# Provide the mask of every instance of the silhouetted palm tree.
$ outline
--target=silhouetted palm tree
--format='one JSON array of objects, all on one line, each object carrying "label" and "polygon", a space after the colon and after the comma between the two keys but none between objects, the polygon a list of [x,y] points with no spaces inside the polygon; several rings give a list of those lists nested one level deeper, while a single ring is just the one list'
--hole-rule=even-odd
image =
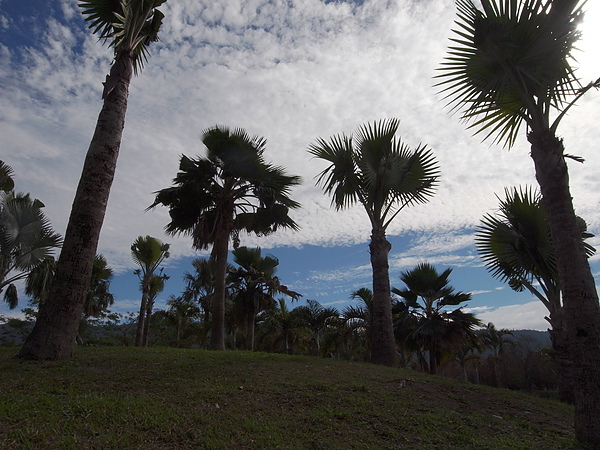
[{"label": "silhouetted palm tree", "polygon": [[470,300],[471,294],[460,292],[454,292],[454,288],[450,286],[449,279],[452,269],[447,269],[440,274],[433,266],[427,263],[423,263],[408,271],[401,272],[400,278],[405,284],[407,288],[401,289],[392,288],[392,292],[403,298],[406,305],[416,319],[416,326],[412,333],[411,338],[429,353],[429,372],[435,374],[440,363],[443,351],[460,347],[474,336],[475,327],[482,324],[473,314],[464,312],[459,308],[452,310],[448,310],[447,306],[455,306]]},{"label": "silhouetted palm tree", "polygon": [[574,358],[574,373],[576,401],[575,416],[576,435],[581,442],[600,447],[600,309],[596,286],[581,239],[570,190],[566,158],[583,159],[566,154],[562,139],[557,136],[558,125],[572,105],[590,89],[600,87],[600,79],[582,87],[571,65],[571,52],[580,35],[577,26],[583,15],[581,2],[577,0],[480,0],[481,10],[470,0],[457,0],[458,17],[453,46],[442,68],[441,84],[456,109],[462,109],[464,119],[473,122],[472,126],[510,147],[515,141],[521,126],[525,124],[536,175],[540,188],[556,253],[558,274],[562,284],[563,300],[570,347]]},{"label": "silhouetted palm tree", "polygon": [[240,247],[232,251],[235,263],[240,266],[229,271],[227,279],[232,285],[234,315],[241,320],[245,334],[246,349],[252,351],[254,347],[254,341],[255,319],[257,314],[264,309],[270,309],[276,306],[274,295],[281,294],[288,296],[293,300],[297,300],[301,295],[281,283],[275,272],[280,260],[270,255],[262,256],[260,248]]},{"label": "silhouetted palm tree", "polygon": [[131,254],[134,262],[141,267],[133,272],[140,278],[140,288],[142,292],[141,302],[138,320],[135,346],[145,346],[144,342],[147,342],[147,336],[145,332],[147,329],[146,322],[150,320],[149,310],[151,311],[152,305],[148,306],[153,288],[155,295],[162,290],[160,281],[156,279],[158,277],[163,278],[163,289],[165,276],[161,272],[160,276],[155,273],[164,260],[170,256],[169,251],[169,244],[166,244],[155,238],[150,236],[139,236],[134,242],[131,247]]},{"label": "silhouetted palm tree", "polygon": [[167,0],[82,0],[79,4],[91,30],[114,49],[114,59],[104,85],[102,95],[103,103],[86,157],[68,223],[63,246],[58,262],[54,281],[47,301],[40,305],[39,315],[33,330],[20,351],[20,357],[39,359],[64,359],[72,356],[75,348],[75,339],[92,271],[93,263],[115,172],[125,120],[130,82],[133,74],[140,71],[148,56],[148,46],[157,39],[164,16],[157,8]]},{"label": "silhouetted palm tree", "polygon": [[314,354],[321,356],[323,356],[321,350],[323,337],[327,330],[329,328],[335,325],[336,320],[341,316],[338,310],[332,307],[325,307],[315,300],[307,299],[306,305],[298,306],[295,310],[300,320],[304,321],[311,330],[313,334],[314,350]]},{"label": "silhouetted palm tree", "polygon": [[238,246],[240,230],[263,235],[274,232],[281,228],[299,229],[297,225],[288,215],[289,210],[301,206],[289,197],[290,188],[300,183],[300,177],[287,175],[283,168],[266,163],[263,157],[266,141],[263,137],[251,137],[242,129],[229,130],[225,127],[216,126],[205,131],[202,140],[207,149],[207,156],[194,159],[182,156],[180,162],[180,170],[174,180],[175,186],[158,191],[152,208],[160,204],[169,208],[171,222],[165,227],[168,234],[182,233],[192,236],[194,249],[206,249],[212,245],[210,259],[214,263],[215,287],[212,303],[212,321],[211,348],[217,350],[225,349],[224,334],[226,284],[225,280],[230,237],[234,242],[234,247]]},{"label": "silhouetted palm tree", "polygon": [[[556,264],[556,258],[546,212],[539,195],[529,189],[515,189],[505,191],[506,200],[500,200],[500,207],[497,213],[484,216],[476,234],[476,244],[481,257],[487,268],[493,276],[508,284],[514,291],[522,291],[526,289],[542,302],[549,312],[547,319],[551,327],[550,331],[555,359],[559,366],[559,389],[561,400],[574,402],[572,363],[572,357],[568,347],[568,337],[564,317],[559,279]],[[578,218],[582,239],[593,237],[588,232],[584,219]],[[596,251],[589,244],[584,243],[589,257]]]},{"label": "silhouetted palm tree", "polygon": [[33,199],[27,194],[18,194],[10,192],[0,192],[0,292],[4,291],[4,298],[10,309],[14,309],[18,304],[17,290],[14,282],[26,278],[31,270],[48,260],[53,259],[52,252],[62,244],[61,236],[54,232],[48,220],[42,211],[44,204],[37,199]]},{"label": "silhouetted palm tree", "polygon": [[328,167],[319,174],[317,181],[332,198],[332,202],[336,209],[345,209],[359,202],[364,208],[371,223],[370,257],[373,273],[373,324],[370,345],[370,359],[373,363],[396,366],[397,359],[392,320],[388,256],[391,246],[386,237],[386,229],[404,207],[425,202],[432,196],[439,174],[439,168],[431,151],[421,144],[414,152],[396,136],[399,124],[398,119],[390,119],[360,126],[354,137],[342,135],[335,136],[328,141],[319,138],[308,150],[312,155],[329,163]]}]

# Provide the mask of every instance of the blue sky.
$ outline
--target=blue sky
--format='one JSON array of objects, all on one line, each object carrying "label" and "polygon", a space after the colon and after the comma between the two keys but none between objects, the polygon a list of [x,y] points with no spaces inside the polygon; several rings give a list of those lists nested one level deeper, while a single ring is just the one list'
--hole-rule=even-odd
[{"label": "blue sky", "polygon": [[[287,231],[266,237],[242,236],[242,245],[259,246],[280,259],[279,275],[283,283],[307,297],[343,310],[353,289],[370,285],[368,242],[370,230],[367,218],[360,206],[339,213],[330,208],[330,201],[313,182],[325,165],[311,158],[306,149],[316,138],[351,132],[365,122],[391,117],[400,118],[400,136],[411,148],[425,142],[438,158],[442,172],[439,189],[429,203],[403,210],[389,229],[391,283],[400,288],[399,273],[427,260],[441,270],[452,266],[452,285],[458,290],[474,293],[469,308],[499,327],[545,329],[544,308],[528,294],[514,292],[488,275],[475,251],[473,232],[483,214],[493,212],[505,187],[536,183],[524,134],[510,151],[473,137],[456,115],[451,115],[433,86],[433,76],[445,54],[456,14],[450,1],[368,0],[361,2],[324,2],[317,0],[226,0],[170,0],[161,8],[166,15],[159,42],[152,44],[150,58],[141,75],[132,81],[120,158],[99,246],[117,274],[113,283],[116,311],[136,311],[140,295],[129,248],[138,235],[151,235],[171,244],[171,255],[164,270],[171,277],[160,300],[182,292],[182,276],[196,255],[186,237],[170,238],[162,233],[169,216],[163,208],[144,213],[155,191],[171,185],[181,155],[202,155],[201,130],[216,124],[238,127],[267,138],[266,158],[305,180],[291,195],[304,206],[293,214],[302,229],[298,232]],[[56,230],[63,234],[89,141],[101,106],[101,85],[110,66],[112,53],[85,28],[76,0],[0,0],[0,158],[14,168],[17,190],[31,193],[46,204],[46,212]],[[585,164],[570,163],[571,186],[577,213],[586,219],[591,232],[600,236],[600,162],[593,153],[600,138],[598,123],[600,94],[592,91],[563,121],[559,130],[568,152],[585,157]],[[600,76],[600,7],[590,2],[577,57],[580,76],[585,83]],[[592,259],[593,273],[599,275],[598,255]],[[1,305],[0,315],[13,314]],[[600,237],[589,242],[600,247]],[[22,294],[20,307],[27,306]]]}]

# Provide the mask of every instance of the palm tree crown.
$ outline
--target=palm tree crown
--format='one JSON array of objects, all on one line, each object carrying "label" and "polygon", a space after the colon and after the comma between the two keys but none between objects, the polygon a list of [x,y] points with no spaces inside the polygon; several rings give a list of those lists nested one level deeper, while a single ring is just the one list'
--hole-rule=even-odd
[{"label": "palm tree crown", "polygon": [[[437,77],[442,79],[437,86],[441,86],[455,109],[462,108],[464,120],[473,121],[472,127],[479,128],[477,132],[487,132],[486,138],[495,134],[498,142],[505,141],[510,147],[515,141],[521,125],[524,121],[530,129],[550,129],[554,131],[570,104],[593,86],[598,84],[598,80],[582,89],[571,65],[573,45],[580,36],[576,26],[583,16],[582,7],[578,1],[564,2],[545,0],[481,0],[482,10],[478,9],[471,0],[457,0],[459,28],[454,30],[456,37],[450,39],[457,45],[450,48],[449,55],[440,69],[443,73]],[[551,125],[551,111],[564,109]]]},{"label": "palm tree crown", "polygon": [[148,47],[151,42],[158,41],[158,33],[165,15],[158,8],[167,0],[86,0],[79,3],[89,28],[103,40],[110,41],[109,45],[114,48],[115,54],[121,52],[131,55],[133,67],[136,73],[142,68],[148,57]]},{"label": "palm tree crown", "polygon": [[288,215],[289,210],[301,206],[289,197],[290,188],[300,183],[300,177],[287,175],[283,168],[266,163],[263,157],[266,141],[263,137],[251,137],[242,129],[229,130],[225,127],[217,126],[204,131],[202,139],[207,148],[207,157],[192,159],[182,154],[180,162],[180,171],[174,179],[175,186],[158,191],[154,202],[148,210],[160,204],[168,207],[171,221],[165,228],[168,234],[187,234],[192,236],[194,249],[205,249],[214,243],[220,231],[227,230],[232,233],[244,230],[261,235],[277,231],[280,226],[297,230],[298,226]]},{"label": "palm tree crown", "polygon": [[414,204],[425,203],[433,193],[439,174],[439,169],[431,151],[421,144],[414,152],[395,136],[399,126],[399,119],[390,119],[372,123],[359,127],[354,137],[339,135],[332,137],[329,142],[319,138],[309,149],[309,153],[331,164],[319,174],[317,181],[327,194],[332,195],[332,204],[338,209],[344,209],[358,202],[363,205],[372,224],[386,229],[402,208]]},{"label": "palm tree crown", "polygon": [[44,204],[37,199],[33,199],[27,194],[16,194],[12,191],[0,193],[0,292],[6,288],[5,299],[12,310],[18,305],[17,291],[13,283],[18,280],[25,278],[32,269],[47,260],[52,258],[52,252],[62,244],[62,237],[53,231],[49,221],[42,211]]},{"label": "palm tree crown", "polygon": [[[489,272],[496,278],[509,284],[512,289],[520,291],[526,288],[542,301],[550,312],[560,307],[560,286],[556,263],[556,258],[546,212],[539,193],[527,188],[505,189],[505,199],[500,199],[500,205],[497,215],[487,214],[483,217],[476,233],[476,245],[481,257]],[[583,219],[578,218],[582,239],[592,237]],[[596,251],[590,244],[583,242],[589,257]]]}]

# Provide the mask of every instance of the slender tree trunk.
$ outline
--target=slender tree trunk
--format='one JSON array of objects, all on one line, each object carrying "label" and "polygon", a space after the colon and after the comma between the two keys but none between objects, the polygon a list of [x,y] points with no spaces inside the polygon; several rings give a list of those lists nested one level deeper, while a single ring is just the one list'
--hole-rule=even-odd
[{"label": "slender tree trunk", "polygon": [[575,390],[575,430],[577,438],[582,442],[600,447],[600,309],[594,279],[589,266],[575,214],[569,187],[568,171],[564,157],[563,143],[549,129],[530,133],[531,155],[535,165],[536,177],[539,183],[557,257],[557,268],[563,294],[563,305],[570,351],[573,357],[573,375]]},{"label": "slender tree trunk", "polygon": [[500,371],[499,364],[500,359],[498,354],[493,355],[493,362],[494,374],[496,383],[496,387],[500,388],[503,387],[502,379]]},{"label": "slender tree trunk", "polygon": [[143,346],[143,337],[146,318],[146,314],[147,306],[149,295],[149,279],[144,278],[143,282],[141,303],[138,318],[136,333],[135,346]]},{"label": "slender tree trunk", "polygon": [[104,96],[104,101],[86,157],[73,204],[54,278],[48,299],[40,308],[38,317],[35,325],[20,351],[19,356],[23,358],[57,360],[71,358],[74,353],[78,325],[82,315],[86,294],[91,278],[92,268],[116,167],[127,106],[128,90],[132,74],[132,60],[129,54],[118,53],[106,81],[115,87]]},{"label": "slender tree trunk", "polygon": [[466,366],[465,362],[461,362],[460,364],[461,364],[462,373],[464,381],[469,381],[468,378],[467,369],[466,371]]},{"label": "slender tree trunk", "polygon": [[429,351],[429,373],[433,375],[437,374],[437,347],[435,343],[431,341]]},{"label": "slender tree trunk", "polygon": [[254,329],[255,316],[254,312],[248,311],[244,320],[245,324],[245,346],[247,351],[253,351],[254,338],[254,334],[255,328]]},{"label": "slender tree trunk", "polygon": [[387,241],[384,230],[373,228],[369,247],[373,276],[373,310],[372,325],[370,335],[370,362],[393,367],[398,366],[395,338],[393,328],[389,272],[388,255],[392,245]]},{"label": "slender tree trunk", "polygon": [[154,304],[154,299],[149,299],[147,303],[145,315],[144,320],[144,328],[142,338],[142,347],[148,347],[149,334],[149,330],[152,316],[152,312]]},{"label": "slender tree trunk", "polygon": [[228,253],[229,229],[222,229],[215,240],[211,257],[215,263],[215,284],[214,295],[211,302],[212,323],[210,347],[213,350],[225,350],[224,336],[225,316],[226,276]]}]

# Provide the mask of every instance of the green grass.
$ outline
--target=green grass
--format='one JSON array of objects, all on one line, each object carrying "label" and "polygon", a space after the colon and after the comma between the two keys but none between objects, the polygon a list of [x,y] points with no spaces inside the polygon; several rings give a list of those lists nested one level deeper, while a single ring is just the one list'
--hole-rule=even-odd
[{"label": "green grass", "polygon": [[62,362],[36,362],[15,360],[16,348],[0,348],[0,448],[13,449],[272,449],[549,449],[576,448],[572,425],[573,408],[555,401],[404,370],[326,359],[243,352],[212,352],[164,348],[79,348],[73,360]]}]

